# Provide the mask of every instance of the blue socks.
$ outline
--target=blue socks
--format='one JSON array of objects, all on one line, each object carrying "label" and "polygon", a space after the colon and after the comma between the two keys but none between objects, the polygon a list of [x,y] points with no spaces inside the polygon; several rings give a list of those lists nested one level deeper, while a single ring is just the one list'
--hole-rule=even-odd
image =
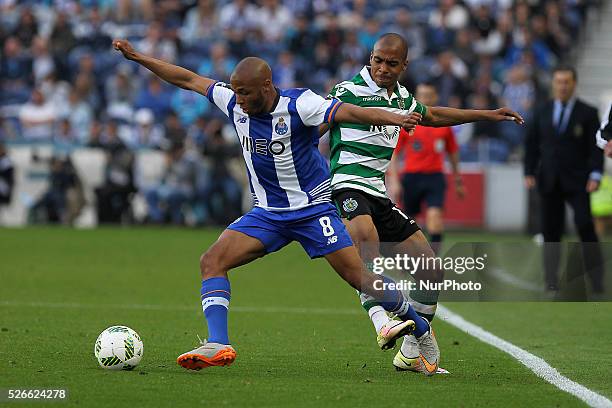
[{"label": "blue socks", "polygon": [[415,337],[419,338],[429,330],[429,325],[424,318],[420,317],[409,303],[400,290],[396,289],[390,289],[390,284],[396,284],[393,280],[385,276],[381,276],[385,285],[385,298],[381,301],[379,300],[381,306],[387,311],[398,315],[399,318],[403,320],[413,320],[416,327],[414,333]]},{"label": "blue socks", "polygon": [[217,277],[202,280],[201,297],[202,306],[208,325],[208,342],[220,343],[229,345],[228,332],[228,310],[230,298],[230,283],[228,279],[223,277]]}]

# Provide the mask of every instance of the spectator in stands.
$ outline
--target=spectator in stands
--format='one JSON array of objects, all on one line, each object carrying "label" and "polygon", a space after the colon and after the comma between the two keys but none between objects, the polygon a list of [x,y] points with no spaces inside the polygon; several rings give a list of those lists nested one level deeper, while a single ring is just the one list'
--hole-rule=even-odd
[{"label": "spectator in stands", "polygon": [[549,31],[547,25],[546,17],[542,15],[535,15],[531,20],[531,29],[533,33],[534,39],[536,42],[540,42],[546,45],[555,55],[559,59],[563,59],[566,53],[570,48],[570,38],[566,33],[560,30]]},{"label": "spectator in stands", "polygon": [[[508,71],[506,84],[502,94],[502,104],[521,114],[526,121],[530,123],[532,110],[535,99],[535,88],[528,76],[524,67],[518,65],[513,67]],[[504,137],[513,147],[517,146],[523,142],[525,133],[525,128],[516,126],[512,127],[501,124],[500,129]]]},{"label": "spectator in stands", "polygon": [[[147,33],[144,39],[137,44],[138,48],[141,49],[149,55],[156,58],[172,63],[176,61],[178,51],[175,43],[165,37],[164,30],[162,23],[158,21],[152,21],[148,26]],[[110,44],[110,40],[106,45]]]},{"label": "spectator in stands", "polygon": [[226,45],[221,42],[213,43],[210,49],[209,57],[204,58],[198,69],[198,74],[208,77],[218,78],[220,81],[229,82],[229,78],[236,64],[236,60],[232,57],[228,55],[228,51]]},{"label": "spectator in stands", "polygon": [[40,82],[40,89],[46,100],[50,102],[54,106],[58,107],[65,103],[68,100],[71,89],[70,85],[66,80],[59,80],[57,72],[51,72]]},{"label": "spectator in stands", "polygon": [[[329,49],[341,51],[344,45],[345,36],[345,32],[339,25],[338,18],[330,13],[325,16],[324,20],[324,24],[318,35],[318,41],[324,43]],[[339,59],[340,55],[339,53],[338,57]]]},{"label": "spectator in stands", "polygon": [[[31,210],[29,218],[34,222],[65,223],[63,224],[71,225],[79,214],[84,204],[82,189],[80,180],[74,167],[69,157],[65,157],[53,156],[49,162],[49,184],[48,188],[34,205]],[[33,160],[39,160],[35,155]]]},{"label": "spectator in stands", "polygon": [[441,106],[448,106],[457,108],[461,108],[465,103],[468,92],[465,86],[465,81],[467,74],[467,68],[463,62],[456,57],[452,51],[448,50],[442,52],[438,55],[437,62],[433,69],[434,74],[431,80],[438,91]]},{"label": "spectator in stands", "polygon": [[149,21],[154,17],[154,0],[117,0],[116,16],[118,21],[123,23]]},{"label": "spectator in stands", "polygon": [[554,58],[552,53],[546,44],[540,39],[534,37],[531,31],[527,28],[521,28],[519,36],[520,40],[515,42],[510,48],[506,57],[506,62],[507,66],[511,66],[517,63],[521,58],[523,52],[528,51],[532,53],[538,66],[543,69],[548,70],[554,65]]},{"label": "spectator in stands", "polygon": [[30,7],[26,7],[21,10],[20,18],[17,25],[13,31],[13,35],[17,38],[26,49],[30,48],[35,37],[38,35],[39,31],[38,23]]},{"label": "spectator in stands", "polygon": [[93,111],[89,104],[84,100],[76,89],[74,89],[69,93],[68,101],[62,104],[58,108],[58,117],[64,118],[68,120],[75,137],[74,141],[79,144],[84,144],[88,142],[89,132],[94,115]]},{"label": "spectator in stands", "polygon": [[204,190],[199,192],[199,194],[206,204],[209,216],[218,225],[227,225],[235,219],[241,214],[241,203],[242,199],[241,188],[237,181],[232,176],[228,165],[231,159],[237,157],[240,153],[240,145],[233,143],[228,143],[223,136],[223,123],[219,120],[215,120],[210,123],[208,127],[208,132],[209,136],[204,143],[202,152],[204,156],[209,159],[210,167],[210,171],[209,182]]},{"label": "spectator in stands", "polygon": [[222,7],[219,16],[219,24],[223,35],[233,56],[240,60],[250,54],[249,43],[257,27],[257,10],[254,5],[245,0],[234,0]]},{"label": "spectator in stands", "polygon": [[143,148],[161,149],[164,144],[164,131],[161,125],[155,123],[152,111],[149,109],[143,108],[135,112],[134,118],[135,126],[131,135],[130,139],[125,141],[126,145],[132,149]]},{"label": "spectator in stands", "polygon": [[181,126],[185,128],[189,126],[200,116],[205,114],[210,111],[210,105],[206,99],[196,93],[179,88],[173,92],[171,100],[171,107],[173,111],[178,113]]},{"label": "spectator in stands", "polygon": [[199,116],[196,120],[187,130],[186,143],[186,147],[193,150],[202,151],[203,147],[205,143],[208,138],[206,131],[208,123],[204,116]]},{"label": "spectator in stands", "polygon": [[360,30],[358,36],[358,40],[360,45],[364,48],[368,50],[373,49],[374,45],[381,34],[381,23],[379,19],[375,18],[368,18],[365,23],[364,29]]},{"label": "spectator in stands", "polygon": [[221,8],[219,16],[219,25],[225,32],[239,30],[248,33],[255,28],[257,21],[257,8],[252,4],[246,0],[232,0]]},{"label": "spectator in stands", "polygon": [[216,8],[216,0],[198,0],[197,6],[189,10],[187,13],[179,35],[184,46],[191,47],[201,44],[208,44],[216,40],[220,40],[222,33],[220,32],[219,17]]},{"label": "spectator in stands", "polygon": [[54,24],[49,39],[50,50],[55,59],[59,63],[58,70],[58,74],[60,78],[68,78],[69,66],[68,62],[69,52],[77,45],[77,40],[74,34],[67,14],[63,11],[59,11],[56,16]]},{"label": "spectator in stands", "polygon": [[181,124],[178,115],[175,111],[170,111],[165,118],[164,125],[164,137],[163,148],[166,148],[171,145],[175,144],[184,143],[186,136],[185,130]]},{"label": "spectator in stands", "polygon": [[292,54],[286,51],[282,51],[279,56],[276,64],[273,69],[275,82],[280,88],[296,88],[299,81],[300,82],[303,74],[299,69],[298,65],[295,62]]},{"label": "spectator in stands", "polygon": [[8,37],[4,43],[2,58],[0,60],[0,90],[2,97],[0,104],[4,105],[25,103],[27,101],[31,91],[31,85],[33,84],[32,71],[32,61],[22,49],[21,41],[15,37]]},{"label": "spectator in stands", "polygon": [[10,205],[14,186],[14,166],[11,159],[8,155],[6,147],[2,141],[0,141],[0,212],[2,207]]},{"label": "spectator in stands", "polygon": [[31,52],[33,57],[32,66],[35,83],[39,83],[51,73],[55,71],[55,63],[53,58],[49,51],[48,44],[46,40],[40,37],[34,37],[32,44],[32,48]]},{"label": "spectator in stands", "polygon": [[261,6],[257,11],[257,17],[256,21],[261,32],[264,41],[270,43],[278,43],[285,34],[287,30],[291,25],[293,21],[292,15],[289,11],[287,7],[282,4],[279,0],[262,0]]},{"label": "spectator in stands", "polygon": [[109,34],[111,28],[104,21],[98,9],[96,8],[92,8],[86,11],[86,18],[79,21],[76,25],[73,31],[79,45],[86,46],[91,52],[103,52],[108,49],[108,45],[111,41]]},{"label": "spectator in stands", "polygon": [[137,96],[138,88],[137,77],[133,75],[131,67],[125,64],[120,64],[117,68],[115,74],[110,77],[106,82],[105,87],[105,98],[108,105],[126,103],[133,106]]},{"label": "spectator in stands", "polygon": [[24,139],[31,141],[51,140],[55,123],[58,117],[56,108],[50,103],[46,101],[42,93],[39,89],[35,89],[32,93],[31,100],[20,108],[19,117],[23,131]]},{"label": "spectator in stands", "polygon": [[119,141],[123,141],[120,135],[120,127],[118,121],[114,120],[110,120],[104,124],[94,119],[90,128],[90,137],[88,146],[92,147],[107,148],[111,146]]},{"label": "spectator in stands", "polygon": [[103,133],[104,129],[102,123],[96,119],[94,119],[91,124],[89,132],[89,137],[87,143],[87,147],[94,147],[98,148],[104,146]]},{"label": "spectator in stands", "polygon": [[134,164],[135,160],[134,153],[122,142],[117,138],[105,146],[106,162],[104,173],[104,183],[95,189],[97,208],[97,219],[99,224],[110,223],[120,223],[125,219],[131,216],[131,196],[136,190],[134,179]]},{"label": "spectator in stands", "polygon": [[152,111],[155,119],[158,123],[162,121],[171,109],[170,102],[171,94],[164,86],[160,79],[154,75],[150,75],[147,80],[147,83],[145,88],[141,90],[136,99],[135,106],[136,109],[147,108]]},{"label": "spectator in stands", "polygon": [[424,54],[426,41],[425,40],[423,29],[418,25],[413,22],[413,18],[408,9],[404,8],[399,8],[395,13],[394,25],[390,28],[389,32],[395,32],[401,35],[406,39],[409,46],[408,55],[411,60],[419,59]]},{"label": "spectator in stands", "polygon": [[456,56],[464,63],[468,70],[472,73],[477,69],[477,56],[474,50],[474,37],[471,30],[467,29],[461,29],[456,33],[455,38],[455,43],[453,49]]},{"label": "spectator in stands", "polygon": [[192,200],[194,196],[198,174],[198,157],[191,152],[187,152],[182,142],[174,142],[166,152],[167,167],[160,183],[145,192],[145,196],[148,206],[148,218],[150,222],[157,223],[163,223],[169,218],[173,224],[182,225],[184,221],[183,206]]},{"label": "spectator in stands", "polygon": [[340,50],[341,54],[341,58],[340,63],[342,64],[348,60],[353,61],[358,65],[364,65],[362,64],[367,55],[367,50],[362,47],[358,40],[356,31],[350,30],[345,32],[344,37],[344,43]]},{"label": "spectator in stands", "polygon": [[68,118],[64,118],[58,121],[57,128],[54,133],[53,137],[54,151],[56,152],[69,153],[79,142]]},{"label": "spectator in stands", "polygon": [[454,31],[465,28],[469,21],[469,14],[464,6],[460,5],[454,0],[441,0],[438,5],[438,8],[433,11],[429,16],[429,25],[433,28],[447,28]]},{"label": "spectator in stands", "polygon": [[287,50],[297,57],[300,63],[306,63],[312,59],[317,38],[306,16],[302,15],[297,15],[294,20],[294,24],[287,30],[285,37],[286,47]]}]

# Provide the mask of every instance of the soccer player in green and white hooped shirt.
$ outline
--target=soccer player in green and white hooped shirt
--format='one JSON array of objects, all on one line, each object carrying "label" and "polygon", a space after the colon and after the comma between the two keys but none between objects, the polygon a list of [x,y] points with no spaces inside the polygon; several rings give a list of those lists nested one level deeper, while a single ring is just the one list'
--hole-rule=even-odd
[{"label": "soccer player in green and white hooped shirt", "polygon": [[[336,122],[330,130],[330,144],[332,184],[332,197],[365,263],[370,265],[379,252],[391,249],[387,255],[406,254],[416,257],[434,257],[434,252],[414,219],[407,216],[388,198],[384,178],[400,133],[399,127],[389,126],[367,126]],[[370,66],[366,66],[350,80],[342,82],[333,87],[329,96],[364,107],[373,107],[420,116],[421,125],[438,127],[449,126],[478,121],[512,121],[523,125],[523,120],[520,115],[506,108],[494,110],[472,110],[425,106],[417,101],[397,80],[407,66],[407,41],[395,32],[381,35],[370,54]],[[421,353],[419,339],[409,334],[404,340],[401,348],[394,358],[393,363],[398,370],[409,370],[429,374],[438,369],[438,361],[426,361]],[[379,339],[384,338],[384,332],[392,324],[391,319],[380,305],[369,296],[361,293],[360,300],[372,320]],[[427,324],[433,319],[436,309],[438,292],[415,291],[410,293],[411,303]],[[443,280],[443,270],[420,270],[415,275],[415,279],[436,282]],[[394,344],[378,341],[382,349],[393,348]],[[380,242],[393,243],[388,246],[379,247]],[[328,128],[322,127],[320,133],[327,132]]]}]

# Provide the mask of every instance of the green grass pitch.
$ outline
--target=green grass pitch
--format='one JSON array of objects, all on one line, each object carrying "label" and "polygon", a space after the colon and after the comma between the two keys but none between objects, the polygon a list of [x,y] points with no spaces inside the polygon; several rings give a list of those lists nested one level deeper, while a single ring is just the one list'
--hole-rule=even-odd
[{"label": "green grass pitch", "polygon": [[[231,367],[188,372],[176,365],[176,356],[196,346],[197,336],[206,337],[205,323],[199,304],[199,254],[217,238],[218,231],[162,229],[118,229],[78,230],[37,228],[20,230],[0,229],[0,388],[68,388],[70,398],[57,406],[101,407],[286,406],[316,407],[449,406],[457,407],[528,406],[564,407],[584,406],[579,400],[544,381],[509,356],[461,332],[438,318],[434,323],[442,353],[442,366],[452,373],[428,378],[418,374],[396,372],[390,364],[395,351],[383,352],[377,348],[373,329],[353,290],[340,279],[323,260],[310,261],[297,244],[231,272],[230,336],[239,356]],[[455,303],[446,305],[470,321],[539,356],[569,378],[611,399],[612,393],[612,303]],[[140,365],[132,372],[112,372],[100,369],[93,355],[94,340],[104,328],[119,323],[137,330],[144,342],[144,357]],[[23,402],[9,406],[28,406]]]}]

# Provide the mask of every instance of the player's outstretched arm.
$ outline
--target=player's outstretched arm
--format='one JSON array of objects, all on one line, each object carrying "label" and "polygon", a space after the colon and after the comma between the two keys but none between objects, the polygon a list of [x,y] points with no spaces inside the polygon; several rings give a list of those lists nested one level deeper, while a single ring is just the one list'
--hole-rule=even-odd
[{"label": "player's outstretched arm", "polygon": [[338,109],[335,115],[334,121],[338,123],[352,123],[359,124],[382,125],[389,125],[400,126],[407,130],[412,130],[421,121],[422,117],[419,113],[414,112],[409,115],[398,114],[386,111],[382,109],[374,108],[365,108],[347,103],[343,103]]},{"label": "player's outstretched arm", "polygon": [[116,39],[112,41],[114,49],[120,51],[126,59],[136,62],[148,69],[165,81],[184,89],[191,90],[199,93],[205,96],[209,87],[217,81],[201,76],[191,71],[186,69],[143,54],[135,51],[129,41],[121,39]]},{"label": "player's outstretched arm", "polygon": [[444,127],[479,121],[513,121],[518,124],[525,124],[521,115],[507,108],[501,108],[494,110],[480,110],[460,109],[445,107],[432,107],[428,106],[426,113],[421,124],[425,126],[438,127]]}]

